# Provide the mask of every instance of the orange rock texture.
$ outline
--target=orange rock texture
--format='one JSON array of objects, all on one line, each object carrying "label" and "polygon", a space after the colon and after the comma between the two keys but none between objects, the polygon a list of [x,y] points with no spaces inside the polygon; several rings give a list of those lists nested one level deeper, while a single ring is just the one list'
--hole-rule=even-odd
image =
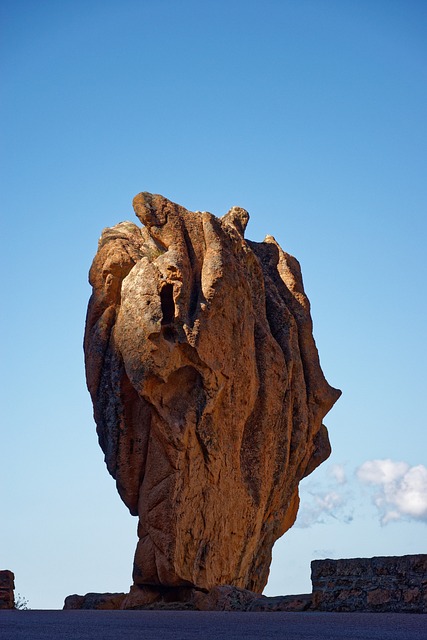
[{"label": "orange rock texture", "polygon": [[92,398],[98,435],[109,471],[116,480],[118,492],[132,514],[139,516],[138,537],[133,576],[135,589],[206,589],[227,584],[261,593],[267,581],[273,543],[294,523],[298,508],[298,483],[328,457],[330,448],[327,431],[321,421],[341,394],[324,380],[313,336],[309,302],[304,292],[299,262],[281,249],[271,235],[260,243],[245,240],[244,233],[249,217],[245,210],[235,207],[220,219],[207,212],[191,212],[159,195],[139,193],[132,204],[142,227],[126,221],[103,231],[90,272],[93,293],[89,302],[84,343],[88,387]]}]

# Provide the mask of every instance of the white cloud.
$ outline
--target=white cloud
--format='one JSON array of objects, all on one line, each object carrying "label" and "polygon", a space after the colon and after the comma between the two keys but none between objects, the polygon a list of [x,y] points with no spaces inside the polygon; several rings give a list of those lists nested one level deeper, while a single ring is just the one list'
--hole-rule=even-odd
[{"label": "white cloud", "polygon": [[408,464],[404,462],[394,462],[388,458],[383,460],[374,460],[363,463],[356,471],[358,478],[363,482],[371,484],[380,484],[384,485],[392,482],[404,475],[409,468]]},{"label": "white cloud", "polygon": [[329,473],[332,478],[339,484],[342,485],[346,483],[347,481],[344,465],[340,464],[335,464],[330,467]]},{"label": "white cloud", "polygon": [[324,517],[328,515],[334,517],[334,512],[342,503],[342,498],[336,491],[314,493],[309,491],[303,502],[298,515],[296,525],[302,528],[306,528],[316,523],[324,523]]},{"label": "white cloud", "polygon": [[352,503],[350,492],[347,486],[347,480],[344,465],[340,464],[335,464],[326,469],[323,475],[318,476],[318,480],[311,479],[300,486],[300,507],[295,525],[296,527],[307,528],[316,524],[323,524],[332,518],[347,523],[351,522],[353,518],[352,513],[352,507],[348,505]]},{"label": "white cloud", "polygon": [[367,461],[357,469],[356,474],[360,481],[377,489],[374,495],[373,500],[381,515],[381,521],[382,525],[404,518],[410,518],[427,521],[427,467],[420,465],[410,467],[406,462],[396,462],[389,459]]}]

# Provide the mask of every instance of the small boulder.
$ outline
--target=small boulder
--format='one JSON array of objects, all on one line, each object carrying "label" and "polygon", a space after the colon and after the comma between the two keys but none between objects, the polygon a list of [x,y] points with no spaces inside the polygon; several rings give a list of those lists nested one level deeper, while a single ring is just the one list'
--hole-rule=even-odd
[{"label": "small boulder", "polygon": [[82,609],[113,610],[120,609],[126,594],[122,593],[88,593],[85,595],[79,595],[75,594],[65,597],[63,610]]}]

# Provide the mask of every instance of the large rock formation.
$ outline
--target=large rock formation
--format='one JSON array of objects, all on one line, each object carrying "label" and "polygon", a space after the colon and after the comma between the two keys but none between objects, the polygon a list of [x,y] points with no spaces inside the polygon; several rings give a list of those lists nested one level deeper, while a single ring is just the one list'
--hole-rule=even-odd
[{"label": "large rock formation", "polygon": [[341,393],[325,382],[312,333],[309,303],[303,288],[299,264],[268,235],[262,244],[243,239],[249,216],[245,210],[235,207],[220,219],[207,212],[191,212],[161,196],[142,192],[134,200],[134,208],[143,228],[127,221],[103,231],[90,273],[93,291],[88,310],[85,338],[87,384],[92,397],[98,435],[109,472],[115,477],[118,491],[132,514],[139,516],[138,541],[134,564],[132,598],[176,597],[180,589],[185,600],[191,587],[206,590],[223,583],[261,593],[267,581],[273,543],[294,523],[298,508],[298,483],[328,457],[330,448],[327,432],[321,421]]}]

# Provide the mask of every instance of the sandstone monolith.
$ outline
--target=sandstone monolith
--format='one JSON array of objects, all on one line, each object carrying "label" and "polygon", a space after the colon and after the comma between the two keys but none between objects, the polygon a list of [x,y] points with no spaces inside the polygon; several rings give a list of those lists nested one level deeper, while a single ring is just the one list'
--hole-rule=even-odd
[{"label": "sandstone monolith", "polygon": [[115,477],[119,494],[133,515],[139,516],[138,537],[129,607],[140,598],[186,599],[191,588],[207,590],[219,585],[230,585],[260,593],[267,582],[273,544],[295,521],[299,503],[298,483],[330,455],[328,432],[321,422],[341,393],[325,381],[313,337],[309,302],[305,294],[298,260],[283,251],[271,235],[259,244],[243,238],[249,214],[236,206],[220,219],[207,212],[191,212],[159,195],[141,193],[133,200],[134,209],[143,227],[126,221],[103,231],[89,275],[93,290],[89,304],[85,335],[86,374],[99,438],[109,472]]}]

